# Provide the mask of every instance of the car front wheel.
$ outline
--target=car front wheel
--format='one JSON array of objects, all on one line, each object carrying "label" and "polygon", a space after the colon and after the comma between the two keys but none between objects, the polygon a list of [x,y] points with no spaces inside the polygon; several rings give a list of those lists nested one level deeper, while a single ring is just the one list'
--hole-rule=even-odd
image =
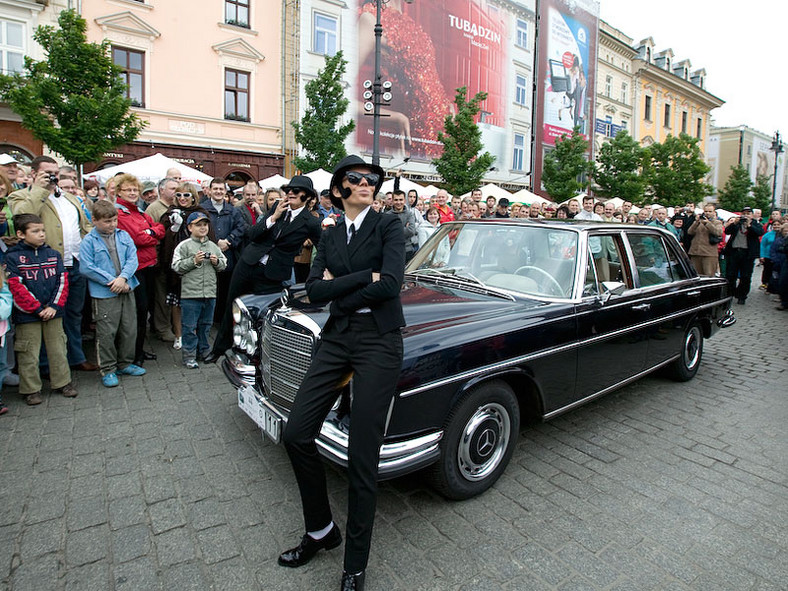
[{"label": "car front wheel", "polygon": [[670,377],[677,381],[688,381],[694,377],[698,371],[701,361],[703,349],[703,332],[701,326],[696,322],[689,326],[684,336],[679,358],[669,367]]},{"label": "car front wheel", "polygon": [[436,489],[447,498],[458,500],[470,498],[484,492],[500,477],[511,457],[518,438],[520,418],[517,400],[510,387],[500,380],[478,386],[466,393],[452,410],[447,418],[445,434],[441,444],[441,458],[432,468],[432,481]]}]

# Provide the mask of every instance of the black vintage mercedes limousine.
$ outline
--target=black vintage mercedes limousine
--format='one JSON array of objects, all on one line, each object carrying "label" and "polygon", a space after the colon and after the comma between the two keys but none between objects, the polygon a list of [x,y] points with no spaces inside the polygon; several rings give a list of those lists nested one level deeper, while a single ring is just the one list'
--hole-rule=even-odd
[{"label": "black vintage mercedes limousine", "polygon": [[[509,462],[519,434],[521,419],[549,419],[660,369],[681,381],[693,378],[700,368],[704,340],[735,321],[725,279],[698,276],[678,242],[670,233],[648,226],[532,220],[471,220],[443,224],[407,266],[401,296],[407,324],[403,330],[404,358],[396,394],[390,408],[379,464],[379,477],[384,480],[425,468],[437,490],[449,498],[462,499],[478,495],[494,483]],[[295,285],[280,295],[246,296],[234,301],[234,346],[221,362],[226,376],[237,388],[239,405],[271,439],[278,443],[295,395],[320,340],[322,326],[328,318],[328,308],[310,303],[302,286]],[[346,466],[353,379],[350,375],[321,431],[317,444],[325,458]]]}]

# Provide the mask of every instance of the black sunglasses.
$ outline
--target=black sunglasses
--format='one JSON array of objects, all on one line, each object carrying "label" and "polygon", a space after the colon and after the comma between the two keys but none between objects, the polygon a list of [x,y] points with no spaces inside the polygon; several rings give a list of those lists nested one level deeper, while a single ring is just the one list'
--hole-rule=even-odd
[{"label": "black sunglasses", "polygon": [[350,171],[346,173],[345,177],[350,184],[355,185],[359,185],[362,179],[366,179],[368,185],[373,186],[377,186],[380,179],[379,175],[375,173],[368,173],[366,174],[354,171]]},{"label": "black sunglasses", "polygon": [[296,196],[306,193],[306,191],[296,187],[286,186],[281,189],[283,190],[285,194],[287,194],[291,192]]}]

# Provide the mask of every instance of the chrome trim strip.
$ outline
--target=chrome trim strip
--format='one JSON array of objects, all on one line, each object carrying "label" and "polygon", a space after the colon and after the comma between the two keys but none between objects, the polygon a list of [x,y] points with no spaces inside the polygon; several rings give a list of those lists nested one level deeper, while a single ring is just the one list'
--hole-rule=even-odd
[{"label": "chrome trim strip", "polygon": [[567,412],[577,407],[637,380],[646,375],[680,358],[680,353],[654,366],[624,380],[583,398],[558,409],[543,415],[543,419],[549,419],[565,412]]},{"label": "chrome trim strip", "polygon": [[271,315],[283,317],[294,322],[295,323],[300,325],[310,331],[315,337],[319,338],[322,332],[321,327],[308,315],[299,310],[291,310],[287,312],[280,312],[277,310],[270,312]]},{"label": "chrome trim strip", "polygon": [[253,379],[255,375],[255,366],[246,364],[244,359],[238,353],[231,349],[225,353],[225,357],[235,372],[243,376],[251,376]]},{"label": "chrome trim strip", "polygon": [[412,389],[401,392],[398,396],[404,398],[432,389],[456,382],[473,378],[478,376],[514,366],[550,355],[564,352],[576,348],[580,348],[596,342],[610,339],[654,325],[659,324],[690,313],[714,307],[730,300],[730,297],[721,300],[665,316],[636,325],[580,341],[574,342],[514,358],[509,360],[497,362],[489,365],[459,373],[452,376],[427,383]]}]

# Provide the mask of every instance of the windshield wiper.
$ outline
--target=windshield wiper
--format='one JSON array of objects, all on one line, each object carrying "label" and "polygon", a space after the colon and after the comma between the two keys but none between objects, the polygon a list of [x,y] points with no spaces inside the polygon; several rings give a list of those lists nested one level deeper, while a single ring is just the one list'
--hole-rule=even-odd
[{"label": "windshield wiper", "polygon": [[437,282],[443,281],[447,283],[455,284],[461,284],[463,288],[476,292],[495,296],[514,301],[514,296],[504,290],[498,289],[487,285],[468,271],[462,271],[462,274],[457,274],[457,269],[453,268],[443,268],[441,269],[431,268],[419,269],[408,274],[416,277],[433,276]]}]

